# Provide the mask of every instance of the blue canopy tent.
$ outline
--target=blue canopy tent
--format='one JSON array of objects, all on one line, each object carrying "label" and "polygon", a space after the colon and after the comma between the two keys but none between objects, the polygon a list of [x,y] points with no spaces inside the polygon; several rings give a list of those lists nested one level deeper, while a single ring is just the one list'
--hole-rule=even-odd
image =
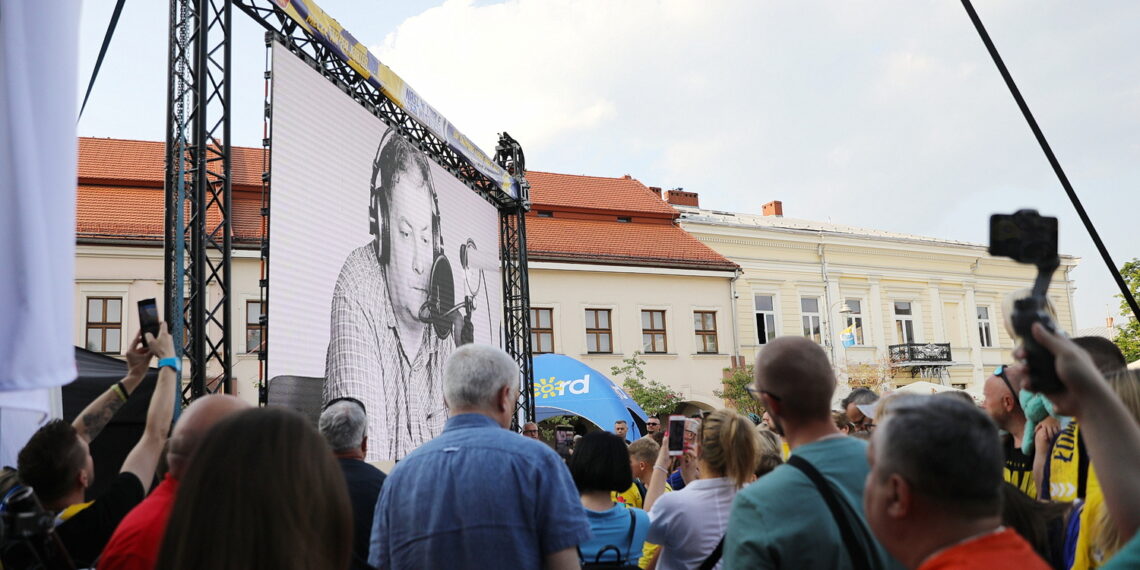
[{"label": "blue canopy tent", "polygon": [[555,354],[544,354],[533,357],[535,410],[538,421],[557,415],[578,415],[605,429],[610,429],[616,420],[625,420],[629,425],[627,439],[631,441],[640,437],[647,415],[642,409],[621,387],[599,372],[571,357]]}]

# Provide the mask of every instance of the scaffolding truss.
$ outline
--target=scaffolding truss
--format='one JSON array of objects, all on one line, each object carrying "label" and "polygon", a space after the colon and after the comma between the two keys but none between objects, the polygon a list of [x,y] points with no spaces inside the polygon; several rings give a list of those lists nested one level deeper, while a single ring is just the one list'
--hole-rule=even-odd
[{"label": "scaffolding truss", "polygon": [[189,382],[182,385],[183,404],[206,394],[231,390],[232,350],[229,340],[231,327],[231,255],[232,247],[231,208],[230,85],[228,78],[231,54],[232,7],[229,0],[172,0],[170,4],[170,26],[165,200],[166,232],[164,243],[165,311],[176,343],[189,361]]},{"label": "scaffolding truss", "polygon": [[[209,393],[230,390],[231,368],[230,324],[231,172],[229,92],[231,12],[235,6],[267,29],[267,44],[276,39],[364,107],[395,129],[455,177],[498,207],[500,214],[500,239],[504,312],[504,347],[521,367],[517,421],[534,419],[533,387],[525,231],[525,213],[530,207],[521,150],[515,142],[509,152],[497,154],[496,160],[515,177],[521,188],[518,199],[511,196],[354,70],[342,58],[311,35],[268,0],[171,0],[171,25],[166,200],[167,223],[166,256],[167,311],[179,343],[185,328],[185,350],[190,362],[191,379],[183,394],[186,401]],[[267,89],[262,209],[261,283],[263,342],[259,348],[261,400],[265,404],[267,378],[264,364],[270,317],[268,295],[269,170],[271,101]]]}]

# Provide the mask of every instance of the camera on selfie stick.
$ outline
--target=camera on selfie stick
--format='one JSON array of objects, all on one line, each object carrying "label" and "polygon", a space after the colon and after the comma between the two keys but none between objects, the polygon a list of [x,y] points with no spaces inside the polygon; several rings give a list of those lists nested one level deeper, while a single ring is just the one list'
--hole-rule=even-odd
[{"label": "camera on selfie stick", "polygon": [[1057,327],[1046,310],[1047,304],[1046,294],[1053,274],[1060,264],[1057,248],[1057,218],[1040,216],[1036,210],[1024,209],[1011,214],[993,214],[990,219],[990,242],[988,251],[991,255],[1011,258],[1019,263],[1032,264],[1037,267],[1037,275],[1030,296],[1014,302],[1011,320],[1016,334],[1021,337],[1028,355],[1028,363],[1033,390],[1044,393],[1055,393],[1065,390],[1054,369],[1054,356],[1034,339],[1031,331],[1033,323],[1039,322],[1052,332],[1058,332]]}]

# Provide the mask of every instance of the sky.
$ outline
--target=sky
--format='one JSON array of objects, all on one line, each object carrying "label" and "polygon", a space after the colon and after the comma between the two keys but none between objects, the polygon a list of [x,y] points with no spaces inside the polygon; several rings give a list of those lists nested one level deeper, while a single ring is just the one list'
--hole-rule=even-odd
[{"label": "sky", "polygon": [[[765,202],[782,200],[786,216],[985,244],[989,214],[1030,207],[1059,218],[1061,252],[1083,259],[1073,274],[1078,327],[1103,326],[1106,316],[1118,314],[1117,286],[1018,109],[960,3],[949,0],[820,1],[716,0],[403,0],[398,2],[325,0],[318,3],[489,155],[503,130],[522,143],[530,170],[615,177],[628,174],[648,185],[699,192],[702,207],[756,213]],[[1134,23],[1140,20],[1140,3],[1127,1],[976,0],[976,8],[1116,265],[1140,256],[1140,242],[1132,234],[1140,207],[1140,61]],[[128,2],[78,130],[81,136],[165,140],[167,2]],[[260,145],[266,52],[263,29],[235,9],[233,70],[233,144]],[[85,90],[114,2],[84,2],[81,24],[79,98]]]}]

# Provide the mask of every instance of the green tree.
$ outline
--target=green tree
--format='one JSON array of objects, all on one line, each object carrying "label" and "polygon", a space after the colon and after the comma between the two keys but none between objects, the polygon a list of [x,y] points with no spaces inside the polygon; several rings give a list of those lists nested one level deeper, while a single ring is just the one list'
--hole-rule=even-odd
[{"label": "green tree", "polygon": [[648,415],[655,416],[670,413],[681,403],[682,399],[680,395],[672,391],[667,385],[648,378],[644,371],[645,361],[638,358],[641,353],[635,351],[631,357],[622,360],[623,366],[611,366],[611,375],[622,380],[622,384],[627,392]]},{"label": "green tree", "polygon": [[[1132,362],[1140,359],[1140,321],[1132,318],[1118,332],[1114,340],[1123,353],[1127,362]],[[1140,299],[1140,258],[1134,258],[1121,267],[1121,275],[1125,281],[1133,298]],[[1131,315],[1131,309],[1127,301],[1122,295],[1118,294],[1122,314]]]},{"label": "green tree", "polygon": [[747,387],[753,380],[753,365],[747,365],[743,368],[723,369],[732,373],[726,378],[722,379],[723,390],[713,390],[714,395],[726,401],[728,405],[734,408],[741,414],[755,414],[761,417],[766,410],[763,405],[748,392]]}]

